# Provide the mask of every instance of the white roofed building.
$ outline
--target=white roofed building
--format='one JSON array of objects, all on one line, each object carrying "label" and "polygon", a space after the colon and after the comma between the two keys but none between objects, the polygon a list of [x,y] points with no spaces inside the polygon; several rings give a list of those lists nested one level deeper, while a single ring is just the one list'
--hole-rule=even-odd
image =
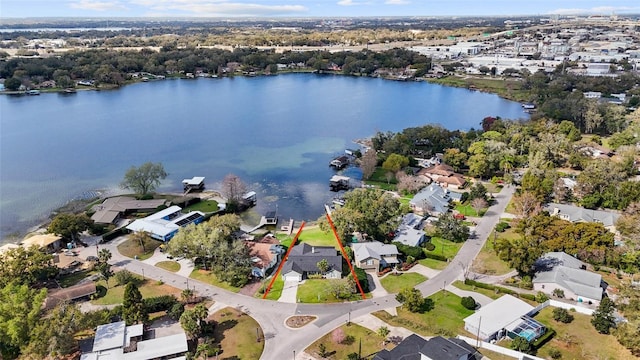
[{"label": "white roofed building", "polygon": [[162,241],[168,241],[177,233],[178,229],[192,223],[197,224],[204,220],[204,213],[197,211],[193,211],[187,214],[182,213],[182,209],[178,206],[172,206],[168,208],[144,218],[136,220],[126,227],[129,231],[144,231],[149,233],[152,238]]}]

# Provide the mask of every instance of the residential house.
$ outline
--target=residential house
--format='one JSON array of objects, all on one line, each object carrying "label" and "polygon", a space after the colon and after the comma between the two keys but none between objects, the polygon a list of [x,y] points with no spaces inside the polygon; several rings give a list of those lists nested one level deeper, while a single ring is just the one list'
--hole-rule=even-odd
[{"label": "residential house", "polygon": [[388,267],[393,266],[399,262],[397,258],[399,253],[395,245],[386,244],[376,241],[370,241],[372,242],[352,243],[351,246],[353,250],[356,266],[362,269],[379,271],[381,269]]},{"label": "residential house", "polygon": [[101,204],[93,206],[94,214],[90,217],[95,223],[104,224],[110,224],[114,223],[121,217],[131,213],[140,212],[150,212],[156,210],[157,208],[166,204],[166,199],[138,200],[132,197],[124,196],[117,196],[115,197],[107,198]]},{"label": "residential house", "polygon": [[52,309],[58,304],[64,302],[69,302],[81,299],[86,299],[97,291],[95,283],[92,281],[86,281],[86,282],[74,285],[69,287],[49,290],[46,298],[44,304],[45,309]]},{"label": "residential house", "polygon": [[621,215],[615,212],[603,210],[594,210],[572,205],[555,203],[548,203],[542,208],[551,214],[551,216],[557,216],[565,220],[576,223],[577,222],[593,222],[600,223],[611,232],[616,233],[615,224]]},{"label": "residential house", "polygon": [[373,357],[373,360],[477,360],[481,359],[482,355],[474,348],[462,340],[454,338],[446,338],[437,336],[427,340],[415,334],[412,334],[406,338],[392,350],[382,350]]},{"label": "residential house", "polygon": [[525,302],[510,295],[503,295],[503,296],[482,307],[473,314],[464,319],[465,326],[465,330],[473,334],[480,339],[484,341],[499,340],[507,336],[513,339],[517,336],[523,337],[530,341],[532,341],[544,334],[547,328],[530,317],[537,311],[534,307]]},{"label": "residential house", "polygon": [[260,278],[264,278],[266,274],[278,264],[286,251],[284,247],[280,245],[276,238],[271,235],[267,235],[262,239],[257,241],[245,240],[244,243],[249,249],[249,253],[251,257],[252,269],[251,274],[255,277]]},{"label": "residential house", "polygon": [[200,191],[204,190],[205,186],[204,179],[205,181],[205,177],[194,177],[190,179],[184,179],[182,182],[183,186],[183,190],[186,192],[195,191]]},{"label": "residential house", "polygon": [[427,236],[423,230],[423,217],[413,213],[409,213],[404,215],[398,229],[396,230],[393,242],[399,242],[405,245],[412,246],[419,246],[427,240]]},{"label": "residential house", "polygon": [[293,247],[281,271],[284,280],[294,281],[301,281],[309,277],[309,275],[320,274],[320,270],[318,269],[317,265],[321,260],[326,259],[329,265],[329,270],[321,276],[325,278],[341,279],[342,275],[342,271],[343,257],[339,255],[334,247],[326,246],[313,246],[303,243]]},{"label": "residential house", "polygon": [[48,253],[52,253],[56,252],[61,249],[62,245],[62,237],[54,234],[37,234],[30,237],[24,239],[21,243],[22,246],[26,248],[33,246],[36,246],[42,249]]},{"label": "residential house", "polygon": [[185,359],[186,352],[188,351],[188,346],[186,334],[182,332],[172,335],[146,340],[142,340],[143,334],[143,324],[138,324],[129,326],[123,321],[101,325],[97,327],[93,344],[92,352],[81,355],[80,360],[140,360],[163,359]]},{"label": "residential house", "polygon": [[456,173],[452,167],[446,164],[440,164],[434,165],[419,171],[417,175],[425,177],[430,181],[432,181],[442,186],[455,189],[459,189],[464,187],[467,183],[462,174]]},{"label": "residential house", "polygon": [[602,279],[601,275],[586,270],[586,265],[581,261],[563,252],[550,252],[545,254],[535,262],[535,275],[533,281],[534,290],[542,292],[552,296],[557,289],[562,290],[565,298],[574,300],[582,303],[599,304],[603,296],[606,286]]},{"label": "residential house", "polygon": [[156,213],[142,219],[138,219],[125,227],[131,231],[145,231],[149,233],[152,238],[162,241],[168,241],[177,233],[179,228],[186,226],[192,223],[197,224],[201,223],[204,219],[204,213],[197,211],[193,211],[187,214],[181,213],[182,209],[178,206],[173,206]]},{"label": "residential house", "polygon": [[432,183],[421,190],[416,194],[410,202],[410,206],[413,211],[424,214],[441,214],[449,211],[449,205],[452,200],[451,193],[447,190],[440,186]]}]

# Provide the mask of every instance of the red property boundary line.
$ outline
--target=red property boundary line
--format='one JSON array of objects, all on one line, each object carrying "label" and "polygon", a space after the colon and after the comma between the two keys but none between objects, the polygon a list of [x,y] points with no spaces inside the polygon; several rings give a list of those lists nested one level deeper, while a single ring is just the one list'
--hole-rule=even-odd
[{"label": "red property boundary line", "polygon": [[341,250],[343,257],[346,261],[349,267],[354,280],[361,294],[363,300],[366,300],[366,296],[362,288],[349,258],[348,258],[344,248],[338,235],[334,224],[328,211],[326,211],[326,215],[329,223],[333,231],[336,240]]},{"label": "red property boundary line", "polygon": [[290,246],[285,255],[281,261],[275,274],[269,284],[262,298],[266,299],[267,296],[274,283],[278,276],[291,251],[295,245],[302,230],[304,228],[305,222],[303,221]]}]

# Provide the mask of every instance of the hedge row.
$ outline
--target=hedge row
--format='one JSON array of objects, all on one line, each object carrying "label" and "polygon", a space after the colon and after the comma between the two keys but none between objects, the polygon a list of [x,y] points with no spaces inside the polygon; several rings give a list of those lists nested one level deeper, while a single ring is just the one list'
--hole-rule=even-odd
[{"label": "hedge row", "polygon": [[110,241],[120,236],[127,234],[128,232],[126,228],[122,227],[111,231],[102,235],[102,238],[101,243],[105,243]]},{"label": "hedge row", "polygon": [[162,311],[167,311],[171,309],[173,305],[175,305],[178,301],[175,296],[171,295],[164,295],[162,296],[152,297],[144,299],[145,306],[148,312],[148,313],[152,313]]},{"label": "hedge row", "polygon": [[534,348],[538,349],[551,340],[556,333],[555,330],[551,329],[552,328],[547,328],[546,332],[540,337],[534,341],[532,342],[532,346],[534,346]]},{"label": "hedge row", "polygon": [[500,293],[507,294],[522,298],[533,301],[537,301],[535,295],[531,294],[522,294],[507,288],[502,287],[475,281],[470,279],[465,279],[464,283],[467,285],[476,286],[476,287],[491,290],[496,290]]}]

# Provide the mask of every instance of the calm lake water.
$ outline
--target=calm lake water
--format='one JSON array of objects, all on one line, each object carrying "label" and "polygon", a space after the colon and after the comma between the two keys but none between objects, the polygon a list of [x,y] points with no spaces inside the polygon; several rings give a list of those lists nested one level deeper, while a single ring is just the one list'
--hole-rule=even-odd
[{"label": "calm lake water", "polygon": [[228,173],[239,175],[258,195],[258,212],[277,209],[280,217],[315,221],[323,212],[323,205],[336,195],[328,190],[328,180],[333,172],[328,166],[329,161],[347,148],[357,147],[351,140],[372,136],[377,131],[400,131],[405,128],[435,123],[450,129],[477,128],[485,115],[512,119],[527,118],[519,103],[504,100],[494,95],[420,82],[396,82],[377,79],[305,74],[290,74],[270,77],[176,80],[141,83],[110,91],[80,91],[75,94],[43,94],[39,96],[0,96],[0,239],[23,232],[42,221],[53,210],[71,199],[91,195],[94,190],[117,189],[127,168],[149,161],[162,163],[169,175],[159,191],[181,191],[181,179],[205,175],[208,189],[218,189],[221,179]]}]

